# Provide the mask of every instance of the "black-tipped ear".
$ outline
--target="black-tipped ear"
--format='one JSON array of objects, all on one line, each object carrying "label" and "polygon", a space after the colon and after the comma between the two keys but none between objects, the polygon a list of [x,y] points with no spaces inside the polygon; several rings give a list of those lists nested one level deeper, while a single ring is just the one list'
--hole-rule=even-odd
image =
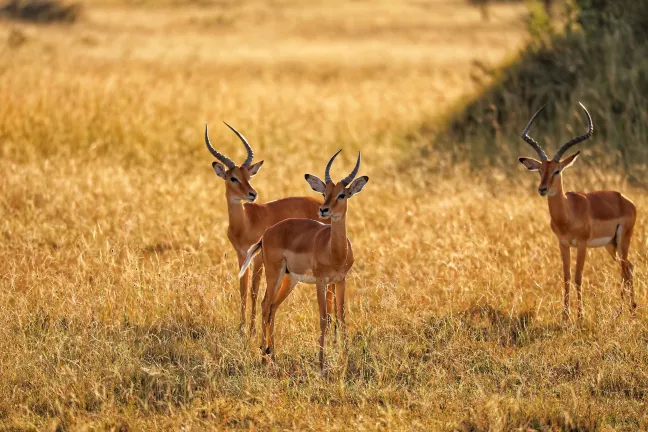
[{"label": "black-tipped ear", "polygon": [[563,170],[569,167],[575,162],[578,157],[580,153],[580,151],[579,151],[574,154],[560,161],[560,166],[561,170]]},{"label": "black-tipped ear", "polygon": [[352,196],[358,193],[363,189],[367,182],[368,182],[369,178],[368,176],[361,176],[353,181],[349,187],[347,189],[350,195],[348,196]]},{"label": "black-tipped ear", "polygon": [[518,160],[527,170],[532,171],[538,171],[541,165],[541,162],[531,158],[522,157],[518,158]]},{"label": "black-tipped ear", "polygon": [[249,168],[250,176],[253,176],[257,174],[264,162],[263,160],[254,164],[250,167]]},{"label": "black-tipped ear", "polygon": [[225,166],[218,162],[213,161],[215,162],[212,162],[212,167],[216,174],[220,177],[227,180],[227,176]]},{"label": "black-tipped ear", "polygon": [[324,194],[323,193],[325,192],[326,188],[325,183],[316,176],[309,174],[305,174],[305,179],[313,190],[316,192]]}]

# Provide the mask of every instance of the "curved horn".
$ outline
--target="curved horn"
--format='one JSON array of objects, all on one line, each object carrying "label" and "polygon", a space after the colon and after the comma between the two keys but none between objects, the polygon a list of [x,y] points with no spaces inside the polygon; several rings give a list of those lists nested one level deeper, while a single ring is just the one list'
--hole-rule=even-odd
[{"label": "curved horn", "polygon": [[206,122],[205,133],[205,140],[207,147],[211,154],[226,166],[230,169],[236,168],[236,164],[231,160],[213,148],[210,142],[208,135],[208,127]]},{"label": "curved horn", "polygon": [[553,159],[555,161],[559,161],[563,154],[567,150],[574,145],[581,142],[586,140],[592,136],[594,130],[591,117],[589,113],[583,104],[579,102],[580,106],[582,107],[586,114],[588,122],[588,131],[584,135],[576,137],[571,140],[562,146],[556,153]]},{"label": "curved horn", "polygon": [[245,161],[243,162],[242,166],[244,166],[249,167],[253,159],[254,155],[254,153],[251,147],[243,135],[241,134],[235,129],[231,126],[225,122],[224,122],[240,139],[243,143],[247,151],[247,157]]},{"label": "curved horn", "polygon": [[534,121],[541,111],[543,111],[546,106],[546,104],[540,108],[532,117],[522,133],[521,138],[530,145],[537,153],[542,161],[546,161],[548,158],[546,154],[539,144],[532,138],[528,134],[529,131]]},{"label": "curved horn", "polygon": [[361,159],[361,155],[359,151],[356,164],[354,168],[350,174],[348,176],[341,180],[341,182],[345,187],[348,186],[355,177],[357,175],[360,165]]},{"label": "curved horn", "polygon": [[342,150],[341,148],[339,151],[335,153],[329,161],[325,169],[325,183],[333,182],[330,176],[330,169],[334,160],[337,156]]}]

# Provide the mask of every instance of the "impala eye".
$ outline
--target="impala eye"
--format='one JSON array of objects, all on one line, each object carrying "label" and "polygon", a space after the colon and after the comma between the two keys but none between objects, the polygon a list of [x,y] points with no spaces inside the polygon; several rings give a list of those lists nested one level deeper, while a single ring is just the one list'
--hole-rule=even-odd
[{"label": "impala eye", "polygon": [[238,179],[234,177],[231,177],[230,180],[232,183],[237,183],[238,181]]},{"label": "impala eye", "polygon": [[555,170],[553,174],[554,176],[560,173],[561,172],[558,168],[558,170]]},{"label": "impala eye", "polygon": [[344,199],[345,197],[345,195],[343,194],[339,194],[337,198],[340,199]]}]

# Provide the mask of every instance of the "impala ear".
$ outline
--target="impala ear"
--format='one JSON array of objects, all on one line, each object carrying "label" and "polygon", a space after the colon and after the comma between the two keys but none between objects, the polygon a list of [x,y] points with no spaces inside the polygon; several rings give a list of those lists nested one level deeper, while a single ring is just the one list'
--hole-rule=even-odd
[{"label": "impala ear", "polygon": [[531,158],[521,157],[518,160],[527,170],[532,171],[538,171],[541,165],[541,162]]},{"label": "impala ear", "polygon": [[249,166],[249,170],[250,176],[253,176],[257,174],[263,164],[264,161],[263,160],[261,161],[256,163],[250,167]]},{"label": "impala ear", "polygon": [[312,189],[316,192],[320,193],[324,193],[326,189],[325,183],[317,177],[313,175],[309,174],[305,174],[305,178],[308,183]]},{"label": "impala ear", "polygon": [[221,163],[213,161],[215,162],[212,163],[212,167],[217,175],[223,179],[227,179],[227,176],[225,168]]},{"label": "impala ear", "polygon": [[575,162],[578,157],[580,153],[580,151],[579,151],[574,154],[564,159],[560,162],[560,166],[561,170],[563,170],[569,167]]},{"label": "impala ear", "polygon": [[369,178],[368,176],[363,176],[354,180],[348,188],[349,196],[352,196],[358,193],[363,189],[367,182],[368,182]]}]

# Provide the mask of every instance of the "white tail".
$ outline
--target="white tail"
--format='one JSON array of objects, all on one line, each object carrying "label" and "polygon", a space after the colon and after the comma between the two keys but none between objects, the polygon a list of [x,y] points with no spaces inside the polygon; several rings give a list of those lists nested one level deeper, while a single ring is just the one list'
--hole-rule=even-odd
[{"label": "white tail", "polygon": [[238,277],[241,278],[246,271],[255,255],[259,253],[261,251],[262,247],[262,240],[259,240],[258,242],[251,247],[248,251],[247,257],[240,270]]}]

